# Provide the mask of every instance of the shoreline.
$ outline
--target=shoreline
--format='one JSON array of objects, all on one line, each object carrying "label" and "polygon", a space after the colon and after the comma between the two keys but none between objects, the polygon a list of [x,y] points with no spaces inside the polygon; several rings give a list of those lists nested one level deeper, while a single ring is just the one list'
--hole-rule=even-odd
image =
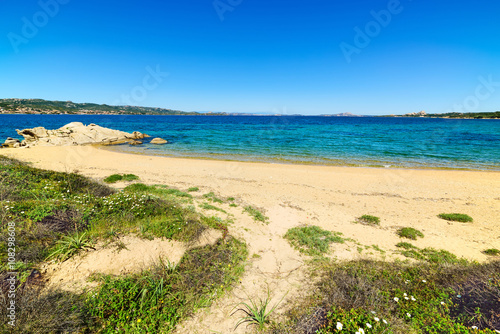
[{"label": "shoreline", "polygon": [[[500,248],[500,172],[488,171],[435,170],[321,166],[172,158],[115,152],[90,146],[66,146],[62,147],[40,147],[25,149],[3,149],[0,154],[31,163],[35,167],[65,172],[75,172],[99,180],[116,173],[137,175],[144,184],[163,184],[183,190],[193,187],[199,187],[201,193],[213,192],[222,197],[235,197],[240,208],[249,205],[259,208],[270,218],[270,224],[264,228],[274,235],[281,236],[290,228],[302,225],[315,225],[327,230],[338,231],[364,245],[376,245],[390,254],[397,253],[396,244],[404,240],[396,235],[396,229],[403,227],[413,227],[422,231],[426,237],[410,242],[421,248],[429,247],[446,250],[460,257],[484,262],[489,258],[481,252],[488,248]],[[475,219],[473,223],[449,222],[436,217],[442,213],[466,213]],[[380,227],[373,227],[353,223],[357,217],[367,214],[381,217]],[[336,257],[350,259],[360,256],[355,249],[342,249],[335,252]],[[128,183],[116,183],[117,188],[125,187]]]},{"label": "shoreline", "polygon": [[[375,168],[387,170],[393,169],[398,170],[439,170],[462,171],[498,172],[500,172],[500,166],[488,169],[466,168],[468,167],[459,168],[461,167],[415,166],[395,165],[397,164],[387,162],[388,167],[385,166],[382,161],[373,161],[373,164],[359,164],[346,162],[330,163],[320,163],[295,160],[281,159],[255,159],[249,160],[222,158],[215,158],[204,156],[182,156],[170,154],[148,154],[144,148],[144,152],[121,150],[119,147],[123,145],[107,145],[95,144],[94,147],[111,152],[144,156],[151,156],[178,159],[201,160],[234,162],[271,164],[284,165],[314,166],[331,167],[364,168]],[[217,154],[223,157],[228,157],[228,155],[222,154]]]}]

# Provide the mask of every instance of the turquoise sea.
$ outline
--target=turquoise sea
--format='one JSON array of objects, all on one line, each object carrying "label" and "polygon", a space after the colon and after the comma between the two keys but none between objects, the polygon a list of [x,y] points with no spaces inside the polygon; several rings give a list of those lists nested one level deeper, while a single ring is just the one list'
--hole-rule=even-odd
[{"label": "turquoise sea", "polygon": [[0,140],[10,137],[19,137],[14,130],[41,126],[52,130],[73,121],[79,121],[85,124],[94,123],[103,126],[130,132],[139,131],[168,140],[170,144],[158,146],[146,143],[140,146],[121,145],[110,149],[144,154],[246,161],[261,161],[281,163],[303,163],[307,164],[434,168],[500,170],[500,120],[352,117],[288,116],[159,116],[137,115],[124,116],[118,115],[0,115]]}]

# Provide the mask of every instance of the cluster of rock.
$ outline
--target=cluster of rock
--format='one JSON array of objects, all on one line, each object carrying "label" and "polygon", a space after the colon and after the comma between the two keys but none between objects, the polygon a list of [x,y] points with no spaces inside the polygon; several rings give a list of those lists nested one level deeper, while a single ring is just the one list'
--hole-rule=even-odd
[{"label": "cluster of rock", "polygon": [[[87,126],[80,122],[73,122],[55,130],[48,130],[43,127],[37,127],[30,129],[16,130],[18,134],[24,137],[22,141],[15,139],[9,137],[2,146],[15,148],[20,147],[49,146],[60,146],[83,145],[93,144],[112,145],[126,143],[133,145],[139,145],[143,143],[140,139],[147,138],[151,136],[136,131],[132,133],[125,132],[102,127],[95,124],[90,124]],[[154,138],[150,143],[157,144],[164,144],[168,142],[160,138]]]}]

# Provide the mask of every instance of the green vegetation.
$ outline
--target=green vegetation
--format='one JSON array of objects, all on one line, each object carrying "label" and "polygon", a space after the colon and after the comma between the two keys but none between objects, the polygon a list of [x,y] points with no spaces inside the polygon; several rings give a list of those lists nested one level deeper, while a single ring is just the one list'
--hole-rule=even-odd
[{"label": "green vegetation", "polygon": [[450,263],[454,264],[457,263],[467,263],[466,259],[460,259],[455,255],[445,250],[437,250],[433,248],[427,248],[421,249],[409,243],[399,243],[395,246],[406,249],[399,252],[406,257],[414,259],[431,263],[437,263],[441,264]]},{"label": "green vegetation", "polygon": [[244,269],[243,262],[247,256],[246,245],[235,239],[231,237],[225,239],[221,239],[214,245],[193,249],[187,252],[176,267],[160,261],[156,266],[142,273],[120,277],[105,276],[99,279],[102,283],[97,291],[88,295],[87,300],[90,315],[98,319],[96,327],[100,328],[99,333],[114,333],[118,332],[135,333],[160,333],[173,331],[180,320],[192,314],[197,308],[209,306],[215,298],[234,283],[240,276]]},{"label": "green vegetation", "polygon": [[175,197],[187,199],[191,199],[192,195],[188,193],[178,190],[179,189],[170,188],[164,185],[156,185],[148,186],[144,184],[140,183],[135,183],[128,186],[123,190],[126,192],[144,192],[155,195],[164,199],[167,199]]},{"label": "green vegetation", "polygon": [[369,215],[364,215],[362,216],[357,218],[356,221],[356,222],[367,225],[379,225],[380,223],[380,218],[375,216]]},{"label": "green vegetation", "polygon": [[422,263],[414,264],[397,262],[393,263],[366,260],[336,262],[332,261],[310,262],[311,281],[316,282],[312,295],[295,301],[296,305],[287,314],[289,318],[281,323],[271,325],[269,333],[279,334],[290,333],[403,333],[481,333],[493,334],[500,324],[500,261],[485,264],[469,263]]},{"label": "green vegetation", "polygon": [[465,214],[452,213],[450,214],[439,214],[438,217],[444,219],[444,220],[462,222],[473,222],[473,218]]},{"label": "green vegetation", "polygon": [[104,182],[109,183],[115,183],[119,181],[130,181],[137,180],[140,178],[139,177],[133,174],[122,174],[124,175],[118,174],[112,174],[104,179]]},{"label": "green vegetation", "polygon": [[410,243],[406,242],[401,242],[397,244],[396,243],[396,247],[398,247],[403,248],[408,250],[409,249],[414,249],[419,248],[415,246]]},{"label": "green vegetation", "polygon": [[301,252],[308,255],[315,256],[323,255],[329,251],[329,247],[331,243],[343,243],[346,241],[341,237],[342,233],[338,232],[332,232],[324,230],[317,226],[306,226],[302,227],[290,228],[284,236],[290,243],[294,247]]},{"label": "green vegetation", "polygon": [[202,203],[199,207],[205,210],[213,210],[223,212],[225,213],[226,211],[222,209],[212,205],[208,203]]},{"label": "green vegetation", "polygon": [[244,211],[248,213],[249,215],[253,217],[255,221],[259,221],[267,223],[269,218],[265,216],[265,215],[255,208],[251,206],[246,206],[245,208],[244,206]]},{"label": "green vegetation", "polygon": [[79,234],[78,232],[74,235],[66,236],[56,242],[56,246],[54,250],[49,254],[48,259],[52,258],[56,258],[63,261],[71,257],[76,254],[81,250],[91,249],[95,249],[92,243],[89,239],[86,232]]},{"label": "green vegetation", "polygon": [[496,256],[500,255],[500,250],[499,250],[495,248],[489,248],[491,249],[487,249],[483,251],[484,254],[492,256]]},{"label": "green vegetation", "polygon": [[[427,114],[422,117],[432,118],[443,118],[441,117],[448,118],[463,118],[486,119],[496,119],[500,118],[500,111],[495,111],[497,112],[478,112],[464,113],[454,112],[438,114]],[[421,117],[420,115],[404,115],[404,117]]]},{"label": "green vegetation", "polygon": [[188,190],[188,192],[194,192],[199,191],[199,188],[197,187],[190,187]]},{"label": "green vegetation", "polygon": [[202,196],[209,201],[216,203],[224,203],[224,201],[216,196],[213,192],[211,192],[204,195]]},{"label": "green vegetation", "polygon": [[[244,262],[247,257],[246,245],[229,235],[226,222],[214,217],[206,217],[196,212],[193,205],[183,206],[193,199],[189,194],[164,186],[149,186],[139,183],[129,185],[124,191],[118,191],[79,175],[40,170],[0,156],[0,278],[5,279],[8,271],[12,271],[7,262],[7,242],[9,224],[14,224],[16,231],[16,262],[14,267],[18,274],[16,301],[16,327],[12,327],[5,322],[0,323],[0,333],[113,333],[117,332],[140,333],[170,332],[180,320],[190,315],[198,308],[207,306],[237,281],[244,269]],[[40,277],[39,268],[46,259],[64,260],[90,249],[101,241],[120,252],[126,246],[118,237],[132,233],[150,239],[159,237],[186,242],[196,241],[207,228],[220,229],[224,234],[215,244],[187,251],[178,265],[158,264],[139,273],[123,276],[105,276],[94,278],[101,283],[98,288],[79,293],[44,288],[44,278]],[[2,294],[0,301],[0,317],[6,318],[8,299]]]},{"label": "green vegetation", "polygon": [[[104,104],[84,103],[76,103],[69,101],[51,101],[39,99],[0,99],[0,107],[8,112],[14,112],[50,114],[123,114],[128,114],[167,115],[196,115],[204,113],[190,112],[186,112],[175,110],[161,108],[132,106],[113,106]],[[224,115],[224,113],[211,113],[211,115]]]},{"label": "green vegetation", "polygon": [[419,237],[423,238],[424,236],[422,232],[413,228],[405,227],[406,228],[401,228],[396,232],[400,237],[409,238],[407,239],[417,240],[417,237]]},{"label": "green vegetation", "polygon": [[235,326],[235,330],[240,324],[247,323],[257,325],[259,330],[264,329],[265,325],[269,323],[271,314],[277,307],[280,304],[284,297],[269,310],[268,309],[269,305],[271,301],[270,291],[268,289],[266,299],[259,299],[259,302],[255,302],[254,300],[250,299],[250,304],[244,303],[240,303],[241,307],[236,310],[233,314],[240,311],[246,314],[246,316],[242,317]]}]

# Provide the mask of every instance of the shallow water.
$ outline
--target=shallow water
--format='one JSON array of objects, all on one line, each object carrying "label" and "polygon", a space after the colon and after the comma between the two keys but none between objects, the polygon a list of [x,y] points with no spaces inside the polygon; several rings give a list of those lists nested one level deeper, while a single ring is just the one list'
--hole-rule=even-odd
[{"label": "shallow water", "polygon": [[283,162],[312,164],[434,168],[454,168],[500,170],[500,120],[438,119],[412,118],[348,117],[284,116],[161,116],[135,115],[125,116],[113,115],[0,115],[0,140],[9,137],[19,137],[14,130],[39,126],[54,129],[73,121],[79,121],[87,124],[92,123],[129,132],[138,131],[169,140],[168,145],[155,145],[147,144],[139,146],[120,145],[111,149],[137,153],[183,157],[198,157],[229,160]]}]

